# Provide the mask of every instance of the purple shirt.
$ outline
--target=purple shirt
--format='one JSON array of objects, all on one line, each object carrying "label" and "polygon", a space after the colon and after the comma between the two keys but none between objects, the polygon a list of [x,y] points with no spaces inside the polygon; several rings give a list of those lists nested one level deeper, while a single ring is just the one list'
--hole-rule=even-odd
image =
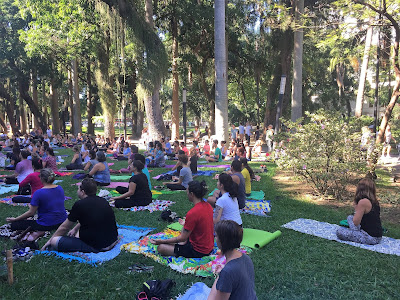
[{"label": "purple shirt", "polygon": [[58,186],[54,188],[43,188],[38,190],[33,194],[32,199],[30,203],[31,206],[38,206],[38,216],[37,223],[44,226],[50,226],[60,224],[66,220],[67,216],[64,205],[65,197],[64,191],[61,186]]},{"label": "purple shirt", "polygon": [[23,181],[28,175],[34,172],[31,161],[27,159],[25,159],[17,163],[15,171],[18,173],[17,179],[19,183]]}]

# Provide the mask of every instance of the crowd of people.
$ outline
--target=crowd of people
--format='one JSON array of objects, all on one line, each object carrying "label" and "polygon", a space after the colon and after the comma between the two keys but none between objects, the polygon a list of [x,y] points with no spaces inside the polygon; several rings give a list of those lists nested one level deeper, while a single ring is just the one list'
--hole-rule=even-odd
[{"label": "crowd of people", "polygon": [[[254,269],[251,259],[237,250],[243,237],[243,222],[239,210],[245,207],[246,199],[252,192],[252,181],[255,177],[254,172],[248,163],[252,158],[261,156],[262,142],[258,138],[251,149],[249,136],[252,130],[247,126],[240,125],[238,130],[232,124],[230,145],[226,146],[226,141],[212,140],[212,146],[206,138],[203,146],[199,145],[201,135],[199,129],[195,128],[193,144],[189,149],[184,142],[173,141],[172,146],[168,137],[157,141],[149,141],[143,154],[139,153],[138,146],[130,144],[121,137],[112,142],[99,136],[94,139],[80,135],[62,140],[52,136],[50,131],[42,135],[38,132],[28,138],[29,142],[18,137],[5,140],[3,146],[8,150],[10,162],[5,169],[14,170],[14,174],[3,178],[6,184],[19,184],[19,195],[12,199],[17,203],[29,203],[29,210],[17,217],[9,217],[5,220],[10,223],[12,230],[32,230],[29,240],[34,240],[43,235],[45,231],[57,230],[42,248],[64,252],[98,252],[110,250],[118,241],[118,234],[114,212],[110,205],[109,200],[117,208],[126,208],[149,205],[152,201],[152,187],[148,167],[164,167],[167,159],[177,160],[172,170],[176,172],[171,181],[165,181],[162,185],[171,190],[185,190],[189,201],[193,206],[179,222],[183,227],[179,236],[168,239],[151,240],[161,255],[197,258],[209,255],[213,249],[215,237],[218,246],[226,257],[227,264],[221,271],[212,288],[209,299],[256,299],[254,283]],[[367,244],[378,244],[381,240],[383,231],[380,218],[380,207],[376,195],[375,182],[370,179],[362,179],[358,184],[354,201],[355,213],[347,218],[349,228],[341,228],[336,232],[339,239]],[[66,169],[70,170],[77,169],[88,173],[78,187],[77,195],[79,199],[73,206],[68,215],[64,207],[65,195],[63,188],[54,182],[59,172],[53,147],[72,147],[73,155]],[[200,157],[210,162],[220,162],[224,160],[231,160],[230,171],[219,174],[215,191],[205,200],[208,190],[205,182],[193,179],[197,172],[197,162]],[[128,166],[114,172],[131,174],[128,187],[119,186],[115,189],[120,195],[111,197],[108,201],[96,195],[99,186],[107,186],[111,183],[110,175],[111,171],[107,162],[107,157],[116,160],[127,161]],[[272,152],[273,128],[269,126],[265,134],[268,150]],[[38,219],[31,219],[36,213]],[[390,143],[392,136],[386,140]]]}]

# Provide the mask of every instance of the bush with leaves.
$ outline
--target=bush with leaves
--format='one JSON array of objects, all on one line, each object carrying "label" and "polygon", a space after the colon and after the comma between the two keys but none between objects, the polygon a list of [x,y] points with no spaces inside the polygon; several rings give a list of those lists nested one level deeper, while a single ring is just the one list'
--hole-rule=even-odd
[{"label": "bush with leaves", "polygon": [[355,179],[365,175],[367,169],[366,156],[366,152],[362,151],[360,146],[361,136],[358,125],[357,127],[354,122],[349,122],[340,115],[324,111],[324,109],[312,114],[306,112],[307,123],[302,124],[303,119],[295,123],[288,121],[284,122],[288,129],[277,137],[280,142],[277,150],[280,154],[277,162],[278,166],[284,169],[293,170],[296,174],[301,176],[319,193],[324,196],[333,195],[338,199],[342,199],[346,190],[346,185],[353,183]]}]

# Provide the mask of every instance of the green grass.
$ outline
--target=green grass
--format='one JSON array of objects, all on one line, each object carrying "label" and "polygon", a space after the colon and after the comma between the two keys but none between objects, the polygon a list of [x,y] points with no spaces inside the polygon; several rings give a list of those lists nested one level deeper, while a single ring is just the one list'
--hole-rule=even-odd
[{"label": "green grass", "polygon": [[[310,202],[291,199],[275,188],[272,178],[276,166],[268,164],[269,172],[262,174],[261,182],[253,182],[253,190],[264,190],[267,199],[271,200],[272,210],[269,218],[246,215],[241,215],[245,226],[269,231],[282,230],[282,235],[262,249],[253,252],[250,256],[254,263],[256,278],[257,299],[400,299],[399,276],[400,257],[381,254],[284,229],[281,225],[298,218],[310,218],[337,224],[351,212],[351,208],[335,209]],[[54,257],[36,256],[29,263],[19,262],[14,263],[15,284],[9,287],[5,281],[0,281],[0,299],[54,299],[133,299],[136,293],[142,289],[142,283],[146,280],[172,278],[176,283],[171,295],[176,296],[186,290],[191,283],[201,281],[211,286],[214,279],[199,278],[191,275],[183,275],[140,255],[132,254],[122,251],[118,257],[97,267],[62,260]],[[115,209],[118,224],[152,227],[162,230],[168,224],[159,220],[160,212],[128,212]],[[177,201],[171,209],[183,217],[191,207],[184,193],[171,195],[165,195],[163,199]],[[127,274],[128,266],[138,262],[155,266],[153,274]],[[74,198],[66,203],[66,207],[70,208],[76,199],[76,187],[70,184],[77,182],[70,177],[64,178],[62,184],[66,194]],[[7,216],[17,216],[27,209],[0,204],[0,219],[4,221]],[[386,235],[400,239],[400,226],[386,223],[383,219],[383,225],[390,230]],[[210,191],[216,187],[216,181],[208,177],[202,177],[208,184]],[[0,250],[12,246],[11,242],[0,240]],[[126,162],[116,162],[112,168],[125,167]],[[150,173],[153,177],[165,169],[157,169]],[[70,153],[70,150],[61,150],[59,154]],[[43,238],[39,244],[45,244]]]}]

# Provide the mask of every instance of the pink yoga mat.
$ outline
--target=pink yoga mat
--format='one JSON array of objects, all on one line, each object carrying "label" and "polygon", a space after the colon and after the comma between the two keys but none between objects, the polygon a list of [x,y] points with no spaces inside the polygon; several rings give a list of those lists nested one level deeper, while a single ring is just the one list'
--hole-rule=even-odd
[{"label": "pink yoga mat", "polygon": [[[229,165],[198,165],[198,168],[228,168],[231,166]],[[165,165],[165,168],[171,168],[175,166],[176,165]]]},{"label": "pink yoga mat", "polygon": [[[115,188],[119,186],[126,187],[130,186],[129,185],[129,182],[111,182],[110,185],[106,186],[102,186],[98,188]],[[79,186],[82,183],[80,182],[76,183],[75,185]]]}]

